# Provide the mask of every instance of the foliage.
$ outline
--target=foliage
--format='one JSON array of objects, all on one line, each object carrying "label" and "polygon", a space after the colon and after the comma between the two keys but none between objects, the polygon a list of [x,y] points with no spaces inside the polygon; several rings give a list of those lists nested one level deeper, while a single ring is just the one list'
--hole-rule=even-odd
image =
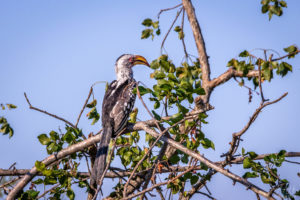
[{"label": "foliage", "polygon": [[282,0],[262,0],[261,2],[262,6],[261,10],[263,14],[268,13],[269,19],[270,21],[274,14],[278,16],[281,16],[283,13],[283,8],[286,8],[287,6],[287,5],[286,1]]},{"label": "foliage", "polygon": [[[3,135],[9,135],[9,139],[10,138],[14,135],[14,131],[10,125],[5,117],[1,117],[0,115],[0,125],[1,125],[0,129],[0,133],[3,133]],[[4,110],[7,108],[7,109],[12,110],[10,109],[15,109],[18,107],[13,104],[6,104],[6,108],[5,106],[5,105],[1,103],[0,105],[3,111]]]},{"label": "foliage", "polygon": [[[161,126],[167,127],[167,135],[194,152],[203,154],[208,149],[215,150],[215,143],[207,137],[203,130],[203,126],[207,123],[207,113],[199,113],[191,117],[187,115],[195,108],[195,98],[207,95],[206,91],[202,86],[202,71],[199,60],[188,57],[190,62],[186,61],[176,65],[167,55],[161,55],[156,59],[152,61],[150,67],[153,70],[149,77],[155,80],[155,84],[150,89],[140,85],[133,91],[142,97],[148,96],[153,106],[150,110],[153,116]],[[111,144],[115,145],[116,151],[112,153],[112,161],[116,156],[120,159],[124,171],[132,171],[146,154],[150,153],[137,168],[137,173],[154,168],[157,175],[162,172],[162,168],[168,169],[172,166],[198,166],[198,170],[192,170],[177,178],[179,171],[172,170],[164,177],[168,182],[166,187],[174,194],[180,193],[187,197],[189,192],[185,186],[188,182],[192,187],[200,183],[210,181],[212,175],[210,169],[205,164],[194,159],[182,151],[174,150],[170,156],[164,155],[162,160],[157,163],[158,153],[163,144],[160,140],[155,144],[156,138],[145,132],[145,146],[139,145],[141,132],[135,131],[116,137]],[[42,174],[41,178],[35,178],[31,183],[30,188],[20,194],[19,199],[36,199],[40,193],[38,185],[52,187],[48,195],[49,199],[62,199],[65,194],[70,199],[75,199],[75,194],[71,186],[75,184],[87,191],[91,190],[88,180],[78,175],[78,168],[83,158],[92,159],[96,156],[92,152],[90,148],[72,154],[47,167],[42,161],[36,161],[35,166],[38,172]],[[232,58],[226,65],[236,72],[240,72],[243,86],[245,78],[253,82],[254,88],[265,81],[271,82],[275,75],[284,77],[293,70],[292,66],[282,59],[287,58],[294,58],[299,52],[297,46],[293,45],[282,49],[288,54],[281,58],[273,59],[273,55],[264,50],[265,58],[258,57],[246,50],[240,53],[238,58]],[[279,169],[285,161],[285,150],[264,157],[264,163],[257,160],[258,154],[253,151],[246,151],[242,148],[243,166],[245,170],[243,178],[248,179],[255,178],[263,184],[268,185],[273,193],[276,189],[280,189],[282,194],[285,198],[294,199],[294,195],[300,195],[300,190],[294,194],[288,193],[289,181],[280,177]],[[65,148],[78,143],[85,139],[81,130],[75,126],[66,125],[64,132],[51,130],[48,134],[42,133],[37,138],[44,147],[49,155],[54,155]],[[271,0],[262,0],[262,13],[268,13],[270,21],[273,15],[282,16],[283,8],[288,6],[285,1]],[[142,24],[145,28],[142,32],[141,39],[153,38],[161,34],[159,22],[146,17]],[[100,120],[100,115],[97,110],[97,100],[94,99],[84,107],[90,109],[86,116],[92,120],[92,126]],[[121,180],[115,185],[114,190],[110,195],[111,197],[122,198],[125,183]],[[7,122],[6,118],[1,117],[0,122],[2,126],[0,130],[3,134],[13,135],[13,130]],[[174,28],[179,40],[184,40],[183,24]],[[134,109],[130,115],[129,123],[137,123],[138,109]],[[255,71],[259,71],[260,81],[258,76],[250,76],[249,72]],[[12,104],[7,104],[8,109],[17,108]],[[225,160],[227,165],[232,160]],[[150,181],[155,180],[154,174]],[[154,150],[149,150],[154,144]],[[1,108],[5,109],[2,103]],[[231,157],[239,156],[235,154]]]},{"label": "foliage", "polygon": [[152,21],[152,19],[148,18],[146,19],[142,22],[142,25],[146,27],[148,27],[142,31],[141,39],[146,39],[150,37],[150,35],[153,41],[155,34],[154,36],[154,32],[157,36],[161,33],[159,25],[159,21]]}]

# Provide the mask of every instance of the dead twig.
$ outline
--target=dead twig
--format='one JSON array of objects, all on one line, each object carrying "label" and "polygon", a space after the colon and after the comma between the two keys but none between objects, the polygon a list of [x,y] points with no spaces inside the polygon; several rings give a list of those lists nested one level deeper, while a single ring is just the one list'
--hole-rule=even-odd
[{"label": "dead twig", "polygon": [[83,106],[77,119],[77,121],[75,125],[76,129],[77,127],[83,112],[86,107],[87,104],[89,99],[90,99],[90,97],[93,92],[93,87],[91,87],[87,98],[85,101],[84,105]]},{"label": "dead twig", "polygon": [[176,8],[182,6],[182,2],[181,4],[179,4],[173,7],[164,9],[161,9],[158,14],[157,17],[159,19],[161,14],[164,12],[175,9]]},{"label": "dead twig", "polygon": [[24,95],[27,102],[29,106],[29,108],[45,114],[57,119],[62,121],[74,128],[76,128],[76,126],[70,122],[63,118],[56,115],[52,114],[48,112],[35,107],[31,105],[31,104],[25,92],[24,91]]},{"label": "dead twig", "polygon": [[162,55],[162,50],[164,46],[164,44],[170,32],[178,18],[183,9],[182,7],[177,13],[174,20],[173,21],[171,25],[163,39],[161,46],[161,53]]}]

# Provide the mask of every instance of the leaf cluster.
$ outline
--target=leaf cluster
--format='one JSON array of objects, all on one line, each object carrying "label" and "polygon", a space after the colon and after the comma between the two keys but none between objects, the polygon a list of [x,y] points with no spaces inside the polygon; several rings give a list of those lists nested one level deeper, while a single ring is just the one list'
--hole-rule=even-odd
[{"label": "leaf cluster", "polygon": [[[236,58],[231,59],[227,64],[227,67],[231,67],[236,70],[243,73],[243,77],[246,77],[249,79],[247,80],[252,80],[255,88],[258,86],[259,82],[258,77],[251,77],[247,77],[247,74],[252,70],[258,69],[260,66],[261,74],[261,78],[262,82],[266,80],[270,82],[274,77],[274,71],[276,71],[276,74],[282,77],[287,76],[288,72],[292,72],[292,66],[288,63],[284,61],[278,60],[279,61],[265,60],[261,58],[258,58],[252,55],[247,51],[245,50],[239,54],[239,59],[234,59]],[[293,45],[286,48],[284,48],[284,51],[288,53],[288,58],[294,58],[295,55],[298,54],[298,48]]]},{"label": "leaf cluster", "polygon": [[153,41],[155,34],[154,36],[154,32],[157,36],[161,33],[159,25],[159,21],[153,21],[152,19],[148,18],[146,18],[142,23],[142,25],[146,27],[142,32],[141,39],[146,39],[150,37],[150,35]]},{"label": "leaf cluster", "polygon": [[282,0],[262,0],[261,3],[262,5],[261,12],[265,14],[266,13],[268,13],[269,19],[270,21],[274,14],[278,16],[281,16],[283,13],[283,8],[286,8],[287,6],[287,5],[286,1]]},{"label": "leaf cluster", "polygon": [[285,155],[286,151],[282,149],[279,153],[275,154],[271,154],[265,157],[264,156],[264,160],[265,164],[262,164],[262,163],[258,161],[256,163],[255,159],[258,155],[254,152],[253,151],[247,152],[245,154],[245,150],[243,147],[242,151],[242,155],[245,157],[243,161],[243,168],[245,169],[249,169],[251,170],[245,173],[244,172],[243,178],[255,178],[260,177],[261,181],[265,184],[267,184],[272,188],[270,189],[275,189],[279,188],[281,189],[281,193],[283,194],[285,198],[294,199],[294,198],[288,191],[289,184],[288,180],[284,179],[281,179],[279,174],[278,173],[278,168],[282,166],[282,165],[285,160]]}]

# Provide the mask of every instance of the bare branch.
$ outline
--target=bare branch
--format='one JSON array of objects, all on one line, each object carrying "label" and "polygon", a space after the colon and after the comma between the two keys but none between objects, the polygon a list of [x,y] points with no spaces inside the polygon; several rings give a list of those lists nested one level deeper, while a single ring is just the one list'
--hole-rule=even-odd
[{"label": "bare branch", "polygon": [[300,53],[300,50],[297,50],[297,51],[286,55],[278,58],[273,59],[270,61],[276,61],[286,58],[286,57],[296,55],[298,53]]},{"label": "bare branch", "polygon": [[200,26],[196,17],[194,8],[190,0],[182,0],[183,4],[183,6],[187,14],[194,37],[198,52],[199,60],[201,66],[202,72],[202,86],[205,90],[206,94],[204,98],[204,104],[208,103],[210,93],[208,85],[210,80],[210,68],[204,40],[202,35]]},{"label": "bare branch", "polygon": [[164,44],[170,32],[178,18],[183,9],[182,7],[177,13],[174,20],[173,21],[165,36],[164,37],[164,38],[161,45],[161,53],[162,55],[162,50],[164,46]]},{"label": "bare branch", "polygon": [[[162,139],[161,140],[168,143],[169,144],[173,147],[198,160],[202,162],[210,168],[211,168],[232,179],[233,180],[242,184],[256,193],[257,193],[265,197],[268,197],[268,193],[262,189],[253,184],[247,180],[237,175],[232,173],[228,170],[225,169],[220,166],[217,165],[203,156],[185,147],[179,143],[170,138],[164,136],[160,138]],[[143,129],[154,137],[158,137],[159,135],[158,133],[145,124],[142,123],[138,125],[140,125],[142,129]],[[270,199],[274,199],[271,196]]]},{"label": "bare branch", "polygon": [[179,4],[173,7],[160,10],[157,16],[158,20],[159,19],[161,14],[166,11],[172,10],[181,6],[182,6],[182,2],[181,4]]},{"label": "bare branch", "polygon": [[135,197],[143,194],[147,192],[151,191],[156,188],[162,185],[165,185],[172,182],[180,177],[194,169],[194,167],[190,167],[189,169],[173,178],[171,180],[167,181],[154,185],[153,186],[142,191],[137,193],[121,199],[121,200],[125,200],[134,198]]},{"label": "bare branch", "polygon": [[93,91],[93,87],[91,87],[88,95],[87,99],[86,99],[82,109],[80,112],[79,117],[78,115],[77,121],[75,125],[76,129],[77,127],[79,122],[82,114],[84,110],[85,109],[89,99],[90,99],[90,97]]},{"label": "bare branch", "polygon": [[47,190],[42,194],[37,197],[37,199],[39,199],[43,197],[52,190],[58,187],[59,186],[61,185],[59,183],[55,185],[54,186]]},{"label": "bare branch", "polygon": [[264,103],[261,104],[259,108],[256,109],[256,110],[250,118],[248,122],[244,127],[243,129],[238,132],[233,134],[231,143],[229,144],[231,145],[229,151],[224,155],[222,156],[226,156],[227,161],[229,162],[232,158],[232,156],[236,151],[239,145],[240,138],[249,128],[256,119],[264,107],[271,105],[278,102],[284,98],[288,93],[284,93],[282,96],[275,100],[270,102]]},{"label": "bare branch", "polygon": [[[233,77],[244,77],[243,72],[241,72],[237,71],[232,68],[231,68],[226,71],[226,72],[222,74],[218,77],[210,81],[210,84],[209,84],[212,89],[224,83],[229,80]],[[250,70],[246,76],[247,77],[258,77],[259,75],[259,74],[258,70]]]},{"label": "bare branch", "polygon": [[40,112],[50,116],[57,119],[62,121],[74,128],[76,128],[76,126],[70,122],[63,118],[56,115],[52,114],[48,112],[32,106],[28,98],[27,97],[26,93],[24,93],[25,98],[29,106],[29,108]]}]

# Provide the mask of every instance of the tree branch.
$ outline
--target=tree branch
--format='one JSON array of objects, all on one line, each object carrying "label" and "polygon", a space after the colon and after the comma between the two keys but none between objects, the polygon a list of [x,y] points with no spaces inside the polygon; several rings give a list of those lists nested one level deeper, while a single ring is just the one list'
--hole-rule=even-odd
[{"label": "tree branch", "polygon": [[[198,160],[208,166],[208,167],[213,169],[230,178],[235,181],[240,183],[244,185],[249,189],[267,198],[269,194],[267,192],[253,184],[247,180],[243,178],[242,178],[235,174],[230,172],[230,171],[223,168],[217,165],[203,156],[185,147],[179,143],[170,138],[164,136],[160,138],[162,139],[161,140],[168,143],[169,144],[173,147]],[[156,131],[152,129],[144,123],[140,123],[140,128],[147,132],[154,137],[158,138],[159,134]],[[275,198],[269,197],[270,199],[274,199]]]},{"label": "tree branch", "polygon": [[183,6],[187,14],[194,37],[198,52],[199,60],[201,66],[202,74],[202,87],[205,89],[206,95],[204,95],[204,99],[203,100],[205,104],[209,102],[210,91],[208,86],[210,79],[210,68],[207,54],[206,52],[205,43],[202,35],[200,26],[196,17],[194,8],[190,0],[182,0],[183,4]]},{"label": "tree branch", "polygon": [[27,97],[26,93],[24,93],[25,98],[29,106],[29,108],[40,112],[55,118],[64,122],[74,128],[76,128],[76,126],[70,122],[63,118],[56,115],[52,114],[48,112],[35,107],[31,105],[31,104],[28,98]]}]

